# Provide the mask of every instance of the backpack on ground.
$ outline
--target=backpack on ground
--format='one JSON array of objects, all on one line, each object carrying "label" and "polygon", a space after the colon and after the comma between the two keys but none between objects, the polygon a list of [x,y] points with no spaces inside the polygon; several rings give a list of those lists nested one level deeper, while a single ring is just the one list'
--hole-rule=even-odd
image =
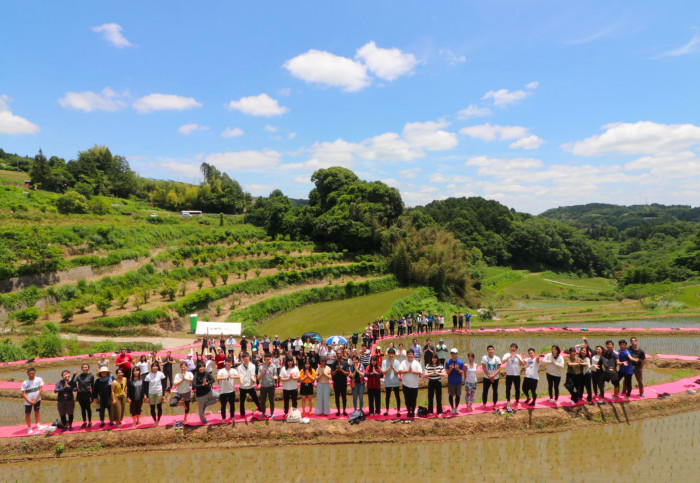
[{"label": "backpack on ground", "polygon": [[423,418],[428,416],[428,412],[427,408],[420,406],[417,409],[416,415],[419,417]]},{"label": "backpack on ground", "polygon": [[366,417],[363,411],[361,410],[357,410],[350,414],[348,418],[348,422],[351,424],[358,424],[362,421],[364,421]]}]

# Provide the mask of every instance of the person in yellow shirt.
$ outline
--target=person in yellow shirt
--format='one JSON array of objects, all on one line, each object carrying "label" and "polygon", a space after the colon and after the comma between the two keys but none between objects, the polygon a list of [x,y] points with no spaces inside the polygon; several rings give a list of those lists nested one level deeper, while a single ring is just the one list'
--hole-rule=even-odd
[{"label": "person in yellow shirt", "polygon": [[[304,362],[304,366],[299,375],[299,380],[301,384],[300,393],[302,401],[302,416],[307,416],[311,414],[313,391],[313,385],[316,378],[316,371],[311,366],[309,359],[307,358]],[[308,413],[306,410],[306,405],[308,401]]]}]

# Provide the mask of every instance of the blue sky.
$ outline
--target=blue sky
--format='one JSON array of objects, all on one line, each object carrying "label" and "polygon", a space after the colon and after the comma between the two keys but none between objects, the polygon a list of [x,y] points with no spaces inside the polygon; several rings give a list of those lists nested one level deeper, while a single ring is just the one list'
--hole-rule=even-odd
[{"label": "blue sky", "polygon": [[700,204],[700,2],[574,2],[520,0],[491,2],[248,2],[99,2],[58,2],[6,3],[0,25],[0,148],[32,156],[38,149],[70,159],[96,143],[128,158],[132,167],[143,176],[199,182],[198,165],[205,160],[226,171],[255,196],[279,187],[290,196],[305,197],[311,187],[309,179],[315,169],[338,165],[348,167],[365,179],[380,180],[399,188],[408,206],[451,196],[482,196],[534,214],[552,207],[590,202]]}]

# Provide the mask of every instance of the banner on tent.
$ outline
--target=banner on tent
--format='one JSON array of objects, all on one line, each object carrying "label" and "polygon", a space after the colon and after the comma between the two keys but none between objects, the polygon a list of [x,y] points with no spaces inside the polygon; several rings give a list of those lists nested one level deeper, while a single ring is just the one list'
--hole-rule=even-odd
[{"label": "banner on tent", "polygon": [[233,322],[206,322],[198,321],[196,329],[196,335],[229,335],[240,336],[242,331],[242,324]]}]

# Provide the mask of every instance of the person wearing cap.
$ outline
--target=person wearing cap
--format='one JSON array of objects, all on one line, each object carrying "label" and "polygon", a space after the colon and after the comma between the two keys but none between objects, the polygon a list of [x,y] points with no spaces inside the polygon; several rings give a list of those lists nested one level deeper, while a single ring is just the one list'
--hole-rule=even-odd
[{"label": "person wearing cap", "polygon": [[[435,414],[438,415],[443,412],[442,401],[442,384],[441,380],[444,373],[444,366],[439,361],[437,354],[433,353],[430,363],[426,364],[423,377],[428,378],[428,414],[432,414],[435,407]],[[437,402],[435,406],[433,406],[433,401]]]},{"label": "person wearing cap", "polygon": [[392,391],[396,400],[396,413],[399,417],[401,408],[401,402],[399,392],[399,384],[400,365],[399,361],[395,359],[395,355],[396,351],[393,348],[388,350],[387,358],[382,362],[381,369],[384,376],[384,383],[386,392],[385,401],[385,411],[384,416],[388,416]]},{"label": "person wearing cap", "polygon": [[330,367],[326,366],[326,358],[321,358],[316,372],[315,377],[317,384],[317,399],[315,411],[315,415],[330,415],[330,381],[332,377]]},{"label": "person wearing cap", "polygon": [[451,413],[454,415],[458,414],[458,408],[460,403],[462,382],[465,369],[464,363],[458,357],[458,351],[455,347],[450,350],[450,359],[445,364],[445,371],[448,376],[448,391]]},{"label": "person wearing cap", "polygon": [[438,343],[436,347],[436,354],[440,363],[440,364],[444,365],[448,357],[448,348],[443,339],[441,338]]},{"label": "person wearing cap", "polygon": [[111,386],[112,382],[112,378],[109,370],[107,366],[101,366],[98,371],[98,376],[95,381],[93,395],[94,399],[98,401],[98,409],[97,409],[100,420],[100,427],[105,427],[105,412],[107,412],[110,420],[110,425],[113,425],[112,416],[109,410],[112,402],[112,390]]},{"label": "person wearing cap", "polygon": [[122,347],[119,354],[116,358],[115,363],[118,368],[122,369],[124,376],[127,380],[131,378],[131,371],[132,365],[134,361],[132,356],[126,352],[126,348]]}]

